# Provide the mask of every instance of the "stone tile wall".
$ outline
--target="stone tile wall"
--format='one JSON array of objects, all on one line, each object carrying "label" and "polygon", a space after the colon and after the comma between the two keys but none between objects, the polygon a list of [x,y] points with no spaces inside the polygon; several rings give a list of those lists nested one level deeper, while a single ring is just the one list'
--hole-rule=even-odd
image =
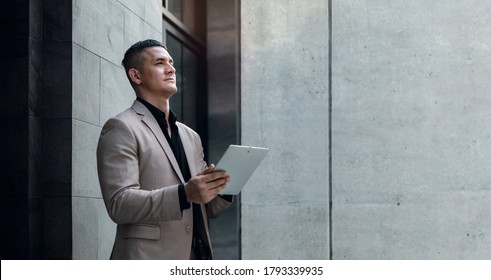
[{"label": "stone tile wall", "polygon": [[112,248],[115,232],[115,225],[109,218],[102,200],[97,174],[95,150],[102,125],[111,117],[131,106],[135,96],[121,65],[121,61],[127,48],[136,41],[149,38],[162,40],[162,20],[161,1],[153,1],[75,0],[73,4],[73,66],[72,70],[73,88],[73,97],[72,134],[73,138],[72,157],[72,172],[73,242],[73,259],[108,259]]}]

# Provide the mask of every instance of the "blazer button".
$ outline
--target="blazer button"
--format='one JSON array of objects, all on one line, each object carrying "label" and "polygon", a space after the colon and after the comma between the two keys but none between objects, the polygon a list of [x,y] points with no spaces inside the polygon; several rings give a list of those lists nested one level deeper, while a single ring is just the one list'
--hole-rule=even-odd
[{"label": "blazer button", "polygon": [[186,231],[187,232],[191,232],[192,231],[192,227],[188,225],[188,227],[187,225],[185,229]]}]

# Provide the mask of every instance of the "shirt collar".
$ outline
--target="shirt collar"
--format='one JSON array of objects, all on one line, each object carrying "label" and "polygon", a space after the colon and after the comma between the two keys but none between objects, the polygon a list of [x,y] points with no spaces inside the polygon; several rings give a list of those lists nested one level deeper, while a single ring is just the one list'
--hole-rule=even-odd
[{"label": "shirt collar", "polygon": [[[166,116],[165,113],[156,107],[145,100],[139,97],[137,97],[138,102],[139,101],[151,112],[155,119],[159,121],[160,120],[163,118],[164,121]],[[169,110],[169,123],[174,126],[177,120],[177,117],[174,112],[170,109]]]}]

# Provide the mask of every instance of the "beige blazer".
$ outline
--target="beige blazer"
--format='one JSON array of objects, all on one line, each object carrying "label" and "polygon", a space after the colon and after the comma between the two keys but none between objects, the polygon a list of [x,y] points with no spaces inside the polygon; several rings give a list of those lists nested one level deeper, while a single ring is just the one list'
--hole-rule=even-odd
[{"label": "beige blazer", "polygon": [[[193,217],[192,208],[181,211],[178,196],[178,185],[184,183],[184,178],[170,146],[156,120],[147,108],[136,100],[131,107],[107,121],[102,130],[97,149],[97,168],[103,199],[110,217],[117,225],[117,231],[111,259],[190,259],[193,228]],[[183,124],[178,122],[179,133],[192,176],[206,167],[201,141],[197,133]],[[213,218],[231,204],[219,196],[205,205],[201,205],[206,232],[210,243],[207,217]]]}]

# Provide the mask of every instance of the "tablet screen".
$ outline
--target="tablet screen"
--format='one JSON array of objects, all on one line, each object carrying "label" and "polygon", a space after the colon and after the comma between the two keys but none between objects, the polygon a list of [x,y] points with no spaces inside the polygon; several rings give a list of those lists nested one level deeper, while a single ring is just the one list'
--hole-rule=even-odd
[{"label": "tablet screen", "polygon": [[237,195],[243,188],[256,169],[265,157],[269,150],[268,148],[234,145],[230,145],[216,165],[215,170],[225,170],[230,177],[230,182],[228,182],[226,188],[221,191],[220,194],[231,195]]}]

